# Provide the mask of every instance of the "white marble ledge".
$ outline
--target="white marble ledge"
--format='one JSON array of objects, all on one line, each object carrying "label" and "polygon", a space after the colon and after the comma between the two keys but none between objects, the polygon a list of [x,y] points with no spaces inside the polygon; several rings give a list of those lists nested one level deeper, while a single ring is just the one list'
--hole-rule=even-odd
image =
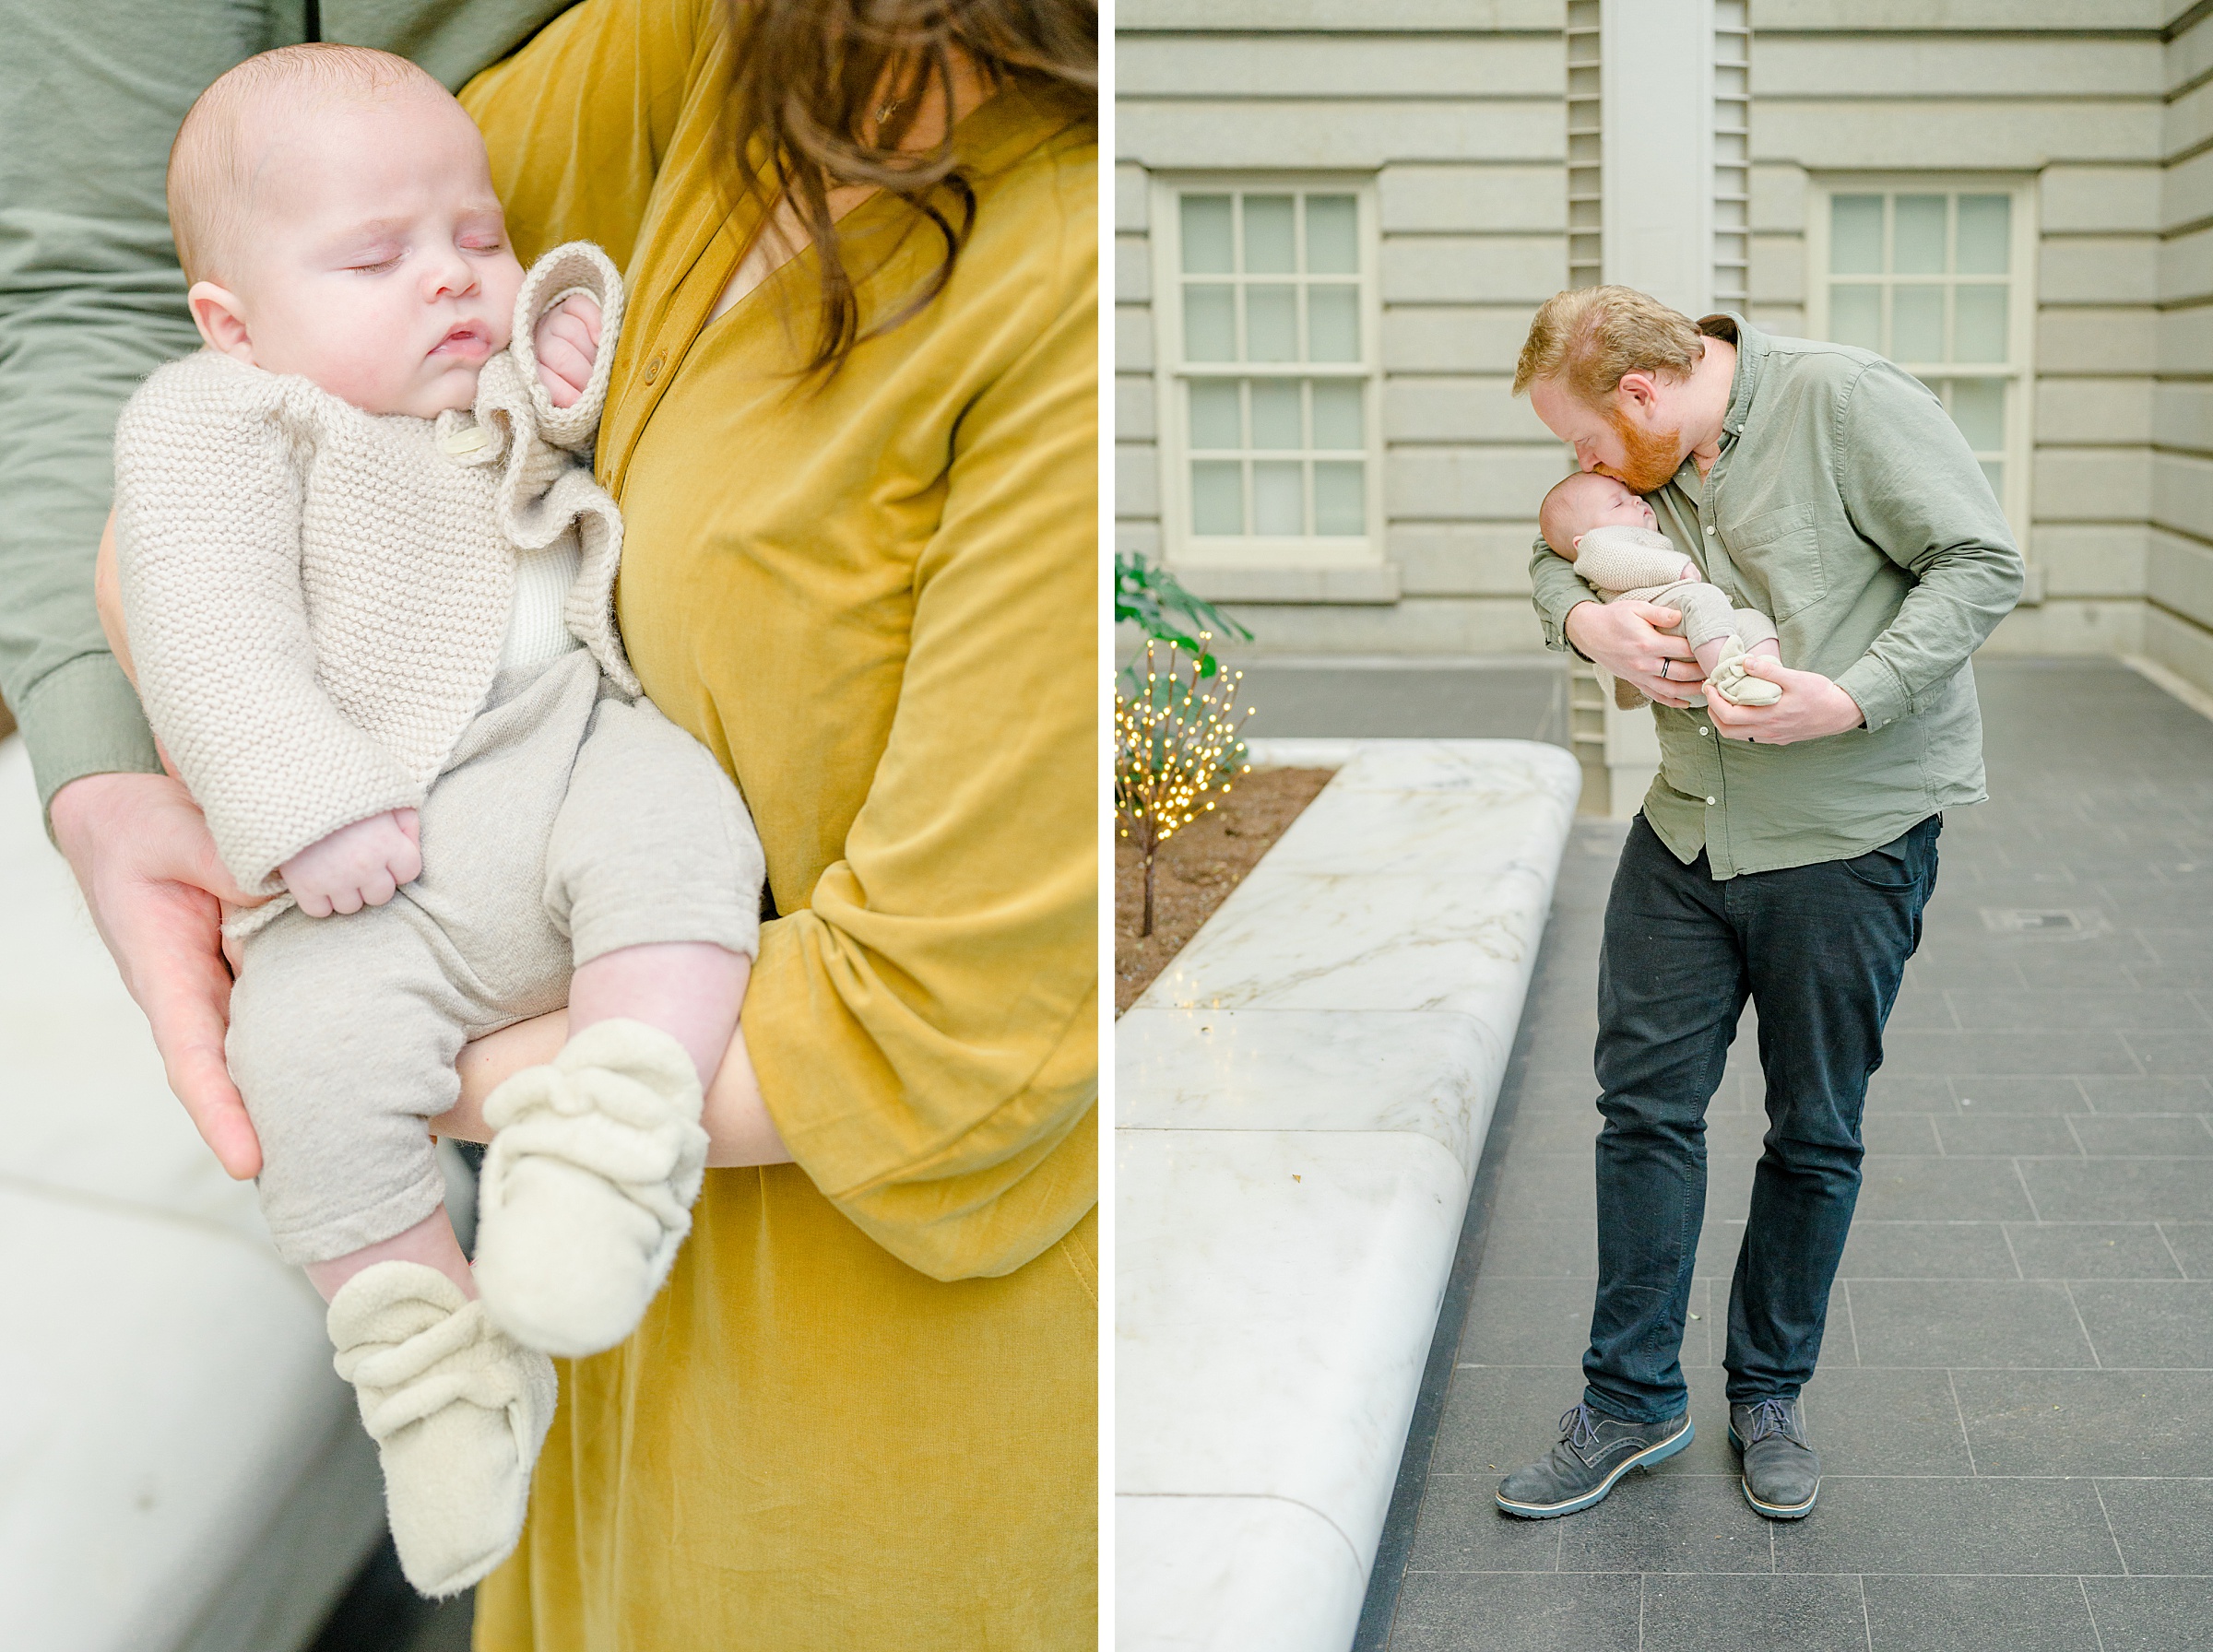
[{"label": "white marble ledge", "polygon": [[1300,1505],[1263,1497],[1166,1497],[1123,1495],[1117,1498],[1117,1622],[1119,1646],[1166,1652],[1341,1652],[1355,1634],[1365,1590],[1365,1571],[1342,1534],[1316,1513]]},{"label": "white marble ledge", "polygon": [[1118,1032],[1118,1584],[1122,1652],[1342,1652],[1353,1637],[1486,1127],[1516,1030],[1582,776],[1569,753],[1523,741],[1256,741],[1255,762],[1338,767],[1334,778],[1122,1021]]},{"label": "white marble ledge", "polygon": [[1416,874],[1337,876],[1293,872],[1248,878],[1132,1008],[1201,1009],[1251,1008],[1444,1011],[1475,1016],[1511,1034],[1542,932],[1557,861],[1541,861],[1533,850],[1526,859],[1484,865],[1449,881]]},{"label": "white marble ledge", "polygon": [[1421,1134],[1448,1149],[1472,1179],[1512,1036],[1472,1016],[1436,1012],[1257,1009],[1187,1011],[1131,1009],[1117,1032],[1117,1123],[1121,1129],[1388,1131]]},{"label": "white marble ledge", "polygon": [[0,740],[0,901],[8,945],[0,950],[0,1254],[12,1261],[0,1288],[0,1652],[222,1652],[242,1646],[275,1652],[303,1643],[381,1529],[384,1513],[373,1450],[332,1364],[321,1303],[301,1274],[277,1261],[251,1186],[226,1177],[171,1093],[146,1025],[87,917],[65,864],[45,840],[24,743]]},{"label": "white marble ledge", "polygon": [[1463,1167],[1438,1143],[1416,1134],[1270,1131],[1118,1130],[1117,1490],[1118,1493],[1271,1496],[1309,1507],[1345,1535],[1365,1573],[1372,1562],[1464,1209],[1469,1186]]},{"label": "white marble ledge", "polygon": [[1548,792],[1526,789],[1462,792],[1337,788],[1334,784],[1324,793],[1328,807],[1309,806],[1267,852],[1271,871],[1362,878],[1414,873],[1445,884],[1497,859],[1512,860],[1548,842],[1564,812],[1556,797]]},{"label": "white marble ledge", "polygon": [[[1582,778],[1572,756],[1553,747],[1516,741],[1392,741],[1359,749],[1138,1002],[1146,1009],[1299,1008],[1448,1010],[1498,1021],[1511,1036]],[[1431,773],[1445,777],[1433,786],[1420,784]]]},{"label": "white marble ledge", "polygon": [[28,756],[19,738],[0,741],[0,911],[6,911],[8,945],[0,950],[0,1173],[6,1182],[61,1189],[221,1226],[264,1250],[268,1243],[253,1186],[229,1179],[202,1142],[168,1085],[143,1015],[132,1000],[86,914],[67,866],[44,837]]},{"label": "white marble ledge", "polygon": [[[332,1370],[320,1303],[301,1275],[221,1233],[61,1196],[0,1188],[0,1253],[15,1261],[0,1280],[0,1322],[8,1327],[0,1368],[0,1599],[8,1602],[0,1643],[11,1647],[142,1652],[175,1645],[247,1559],[269,1513],[352,1409],[351,1394]],[[373,1532],[374,1503],[359,1538],[325,1562],[344,1567]]]},{"label": "white marble ledge", "polygon": [[1571,812],[1580,795],[1582,773],[1572,754],[1559,747],[1527,740],[1379,738],[1368,739],[1284,738],[1248,741],[1249,754],[1256,766],[1336,767],[1341,771],[1331,785],[1340,790],[1413,791],[1508,795],[1533,792],[1560,796]]}]

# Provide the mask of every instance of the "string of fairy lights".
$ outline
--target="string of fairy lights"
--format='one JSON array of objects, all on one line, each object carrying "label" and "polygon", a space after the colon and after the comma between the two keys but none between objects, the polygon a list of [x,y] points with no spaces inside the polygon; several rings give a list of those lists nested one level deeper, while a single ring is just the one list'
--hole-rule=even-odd
[{"label": "string of fairy lights", "polygon": [[1254,708],[1237,709],[1241,672],[1207,671],[1209,633],[1201,631],[1200,655],[1188,656],[1175,644],[1148,642],[1137,673],[1142,684],[1136,693],[1115,692],[1116,744],[1115,794],[1118,833],[1137,848],[1143,867],[1143,909],[1139,935],[1152,934],[1155,861],[1162,845],[1202,813],[1215,808],[1213,793],[1229,794],[1235,775],[1250,772],[1237,734]]}]

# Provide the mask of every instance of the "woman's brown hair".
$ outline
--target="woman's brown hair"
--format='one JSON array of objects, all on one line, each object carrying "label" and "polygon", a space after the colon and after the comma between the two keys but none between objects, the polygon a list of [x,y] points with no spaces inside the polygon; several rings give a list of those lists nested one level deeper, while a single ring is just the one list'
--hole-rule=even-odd
[{"label": "woman's brown hair", "polygon": [[[832,376],[859,343],[890,331],[925,309],[947,286],[976,219],[976,195],[960,171],[950,132],[927,154],[900,151],[920,112],[933,101],[953,110],[955,58],[965,58],[990,91],[1013,81],[1077,121],[1096,119],[1097,9],[1095,0],[725,0],[734,71],[724,110],[731,186],[739,200],[754,205],[763,224],[785,202],[818,251],[819,323],[802,374]],[[937,267],[906,300],[863,329],[858,289],[870,274],[850,268],[832,218],[828,195],[841,185],[870,185],[905,203],[909,230],[927,226],[943,243]]]}]

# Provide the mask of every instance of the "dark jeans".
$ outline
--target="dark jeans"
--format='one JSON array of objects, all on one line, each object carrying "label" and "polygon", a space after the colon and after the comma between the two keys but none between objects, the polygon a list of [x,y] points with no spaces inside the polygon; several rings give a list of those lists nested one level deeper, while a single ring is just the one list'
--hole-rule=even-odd
[{"label": "dark jeans", "polygon": [[1681,1414],[1688,1398],[1678,1357],[1706,1202],[1705,1115],[1747,997],[1756,1005],[1769,1124],[1732,1287],[1725,1363],[1732,1403],[1795,1395],[1816,1368],[1833,1278],[1844,1246],[1861,1179],[1861,1119],[1868,1078],[1882,1061],[1881,1038],[1935,880],[1940,816],[1933,816],[1884,847],[1855,858],[1714,880],[1703,853],[1685,867],[1639,817],[1632,823],[1610,893],[1602,948],[1595,1065],[1604,1124],[1596,1144],[1599,1275],[1585,1369],[1589,1406],[1617,1420],[1650,1422]]}]

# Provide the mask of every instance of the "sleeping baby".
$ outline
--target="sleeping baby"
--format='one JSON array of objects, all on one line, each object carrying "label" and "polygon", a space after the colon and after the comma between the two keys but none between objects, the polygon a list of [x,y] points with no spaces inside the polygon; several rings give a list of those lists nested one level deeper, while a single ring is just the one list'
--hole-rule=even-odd
[{"label": "sleeping baby", "polygon": [[[230,923],[238,962],[227,1056],[264,1149],[258,1195],[277,1247],[328,1300],[327,1328],[383,1463],[390,1523],[406,1575],[425,1595],[453,1594],[479,1579],[514,1548],[557,1392],[549,1353],[587,1354],[626,1339],[669,1271],[706,1160],[702,1096],[732,1034],[758,930],[763,856],[746,809],[713,757],[642,697],[613,622],[621,520],[589,468],[621,310],[621,280],[596,247],[559,247],[525,273],[507,240],[480,134],[451,94],[401,57],[321,43],[266,52],[227,73],[191,109],[171,153],[169,208],[204,349],[151,375],[118,422],[115,547],[129,649],[150,722],[241,888],[271,899]],[[570,1038],[553,1063],[512,1077],[490,1097],[474,1268],[455,1239],[427,1122],[455,1104],[464,1041],[567,1005]]]},{"label": "sleeping baby", "polygon": [[[1774,622],[1755,610],[1734,608],[1727,596],[1657,529],[1657,517],[1648,503],[1614,477],[1580,471],[1551,489],[1540,507],[1539,525],[1546,542],[1604,601],[1640,600],[1673,608],[1684,615],[1678,634],[1691,645],[1710,691],[1735,704],[1765,707],[1780,701],[1781,688],[1745,670],[1744,660],[1755,655],[1781,657]],[[1615,679],[1615,704],[1627,710],[1647,702],[1644,695],[1623,680]]]}]

